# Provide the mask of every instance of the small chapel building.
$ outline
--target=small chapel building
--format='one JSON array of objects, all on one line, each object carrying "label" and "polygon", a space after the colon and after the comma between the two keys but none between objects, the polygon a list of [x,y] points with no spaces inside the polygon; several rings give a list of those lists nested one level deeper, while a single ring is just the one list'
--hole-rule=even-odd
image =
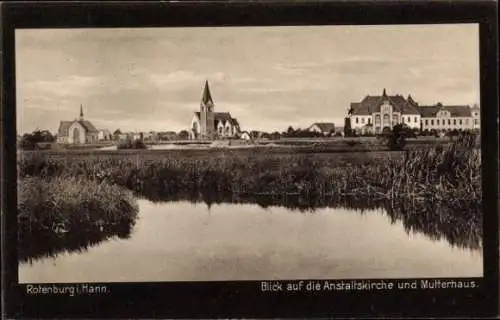
[{"label": "small chapel building", "polygon": [[238,137],[240,132],[240,126],[236,118],[233,118],[229,112],[214,112],[215,107],[208,83],[206,80],[200,105],[200,112],[194,112],[190,128],[190,139],[196,139],[209,140],[233,138]]},{"label": "small chapel building", "polygon": [[93,124],[89,121],[84,119],[83,108],[81,104],[80,109],[80,114],[79,118],[72,121],[61,121],[59,126],[57,138],[57,142],[63,144],[90,144],[97,143],[99,138],[99,132]]}]

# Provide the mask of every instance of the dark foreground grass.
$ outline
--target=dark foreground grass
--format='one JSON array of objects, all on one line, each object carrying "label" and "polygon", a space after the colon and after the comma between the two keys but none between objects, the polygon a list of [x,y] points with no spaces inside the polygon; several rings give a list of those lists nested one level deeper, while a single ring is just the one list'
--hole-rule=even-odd
[{"label": "dark foreground grass", "polygon": [[18,236],[20,244],[20,260],[37,255],[36,249],[40,247],[39,242],[61,243],[60,247],[71,247],[70,242],[80,242],[76,247],[81,247],[81,239],[89,239],[89,234],[94,241],[101,240],[113,235],[123,236],[129,232],[134,224],[138,213],[138,206],[131,192],[122,188],[103,182],[92,181],[81,177],[65,177],[59,176],[50,178],[36,177],[26,177],[19,180],[18,225]]}]

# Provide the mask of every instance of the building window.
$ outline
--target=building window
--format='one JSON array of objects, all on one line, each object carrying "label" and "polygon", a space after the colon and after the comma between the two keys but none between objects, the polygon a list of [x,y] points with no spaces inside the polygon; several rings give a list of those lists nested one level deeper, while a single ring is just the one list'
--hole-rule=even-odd
[{"label": "building window", "polygon": [[360,122],[359,121],[358,117],[356,117],[355,120],[356,123]]},{"label": "building window", "polygon": [[417,123],[418,123],[418,121],[417,117],[414,117],[414,122]]},{"label": "building window", "polygon": [[425,120],[425,125],[428,125],[428,119]]},{"label": "building window", "polygon": [[453,125],[454,125],[458,124],[456,123],[456,119],[453,120]]},{"label": "building window", "polygon": [[448,125],[451,125],[451,119],[448,119]]},{"label": "building window", "polygon": [[368,118],[368,124],[371,124],[371,118]]},{"label": "building window", "polygon": [[474,119],[474,124],[477,125],[479,124],[479,119]]},{"label": "building window", "polygon": [[462,125],[462,119],[460,119],[459,122],[460,125]]},{"label": "building window", "polygon": [[361,118],[361,123],[364,124],[365,122],[365,118]]},{"label": "building window", "polygon": [[411,119],[408,115],[407,121],[408,119],[408,122],[411,122]]},{"label": "building window", "polygon": [[405,118],[403,116],[401,120],[402,120],[402,123],[405,123]]},{"label": "building window", "polygon": [[437,125],[441,124],[440,123],[439,119],[437,119],[436,122]]},{"label": "building window", "polygon": [[384,114],[383,119],[383,127],[388,126],[390,126],[390,118],[388,114]]},{"label": "building window", "polygon": [[377,114],[375,117],[375,124],[380,125],[381,118],[380,115]]},{"label": "building window", "polygon": [[434,125],[434,121],[435,120],[431,119],[431,125]]},{"label": "building window", "polygon": [[398,115],[394,114],[393,117],[393,121],[396,123],[398,123],[399,120]]}]

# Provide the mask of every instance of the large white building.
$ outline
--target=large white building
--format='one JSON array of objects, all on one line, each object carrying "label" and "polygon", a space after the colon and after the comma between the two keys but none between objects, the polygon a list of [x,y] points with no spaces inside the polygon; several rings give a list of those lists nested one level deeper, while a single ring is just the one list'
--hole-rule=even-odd
[{"label": "large white building", "polygon": [[367,95],[361,102],[351,103],[348,115],[350,119],[351,128],[358,133],[380,133],[386,128],[392,129],[396,124],[403,124],[413,129],[422,130],[433,130],[447,131],[455,129],[460,130],[474,130],[480,128],[480,112],[479,107],[475,106],[472,107],[465,105],[444,106],[440,102],[433,106],[420,106],[409,94],[406,99],[401,95],[388,96],[384,88],[382,96],[373,96]]},{"label": "large white building", "polygon": [[478,106],[471,107],[467,105],[460,105],[446,106],[438,102],[435,106],[421,106],[420,109],[422,117],[421,119],[422,125],[421,130],[438,130],[442,131],[459,130],[480,130],[480,110]]},{"label": "large white building", "polygon": [[399,123],[403,123],[411,128],[420,129],[420,123],[421,115],[417,105],[410,95],[405,99],[402,95],[388,96],[384,88],[382,96],[372,96],[368,95],[360,102],[351,103],[348,117],[350,118],[351,129],[355,130],[358,133],[381,133],[384,128],[391,128]]}]

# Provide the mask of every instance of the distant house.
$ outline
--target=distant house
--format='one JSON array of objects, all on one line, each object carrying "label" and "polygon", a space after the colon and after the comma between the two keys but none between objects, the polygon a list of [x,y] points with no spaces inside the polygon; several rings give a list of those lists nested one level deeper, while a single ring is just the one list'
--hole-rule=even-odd
[{"label": "distant house", "polygon": [[335,132],[335,125],[334,123],[324,122],[319,122],[311,125],[307,130],[311,132],[315,132],[323,134],[325,136]]},{"label": "distant house", "polygon": [[239,137],[241,138],[239,139],[248,140],[252,140],[252,138],[249,132],[245,131],[244,131],[242,132],[241,132]]},{"label": "distant house", "polygon": [[98,140],[101,141],[107,141],[112,140],[113,136],[109,130],[105,129],[100,129],[98,135]]},{"label": "distant house", "polygon": [[89,120],[84,120],[83,109],[80,105],[80,118],[72,121],[61,121],[59,126],[57,138],[57,143],[70,144],[89,144],[98,142],[98,136],[99,132],[93,124]]}]

